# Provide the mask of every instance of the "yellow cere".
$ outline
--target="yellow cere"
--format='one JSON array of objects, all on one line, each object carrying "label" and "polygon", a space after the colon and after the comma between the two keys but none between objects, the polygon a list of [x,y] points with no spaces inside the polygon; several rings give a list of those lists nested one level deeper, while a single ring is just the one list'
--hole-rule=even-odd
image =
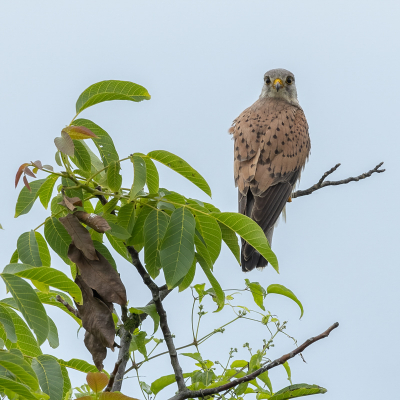
[{"label": "yellow cere", "polygon": [[273,83],[273,87],[274,85],[275,87],[278,82],[281,86],[285,86],[284,85],[283,81],[279,78],[276,78]]}]

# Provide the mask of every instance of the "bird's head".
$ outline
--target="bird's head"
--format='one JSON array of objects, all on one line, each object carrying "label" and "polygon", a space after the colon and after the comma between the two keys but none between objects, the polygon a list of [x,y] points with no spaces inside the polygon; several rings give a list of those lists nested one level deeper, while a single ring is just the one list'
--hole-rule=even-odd
[{"label": "bird's head", "polygon": [[294,75],[290,71],[283,69],[273,69],[265,73],[264,78],[264,83],[260,97],[263,98],[272,98],[285,100],[290,103],[298,105],[297,94]]}]

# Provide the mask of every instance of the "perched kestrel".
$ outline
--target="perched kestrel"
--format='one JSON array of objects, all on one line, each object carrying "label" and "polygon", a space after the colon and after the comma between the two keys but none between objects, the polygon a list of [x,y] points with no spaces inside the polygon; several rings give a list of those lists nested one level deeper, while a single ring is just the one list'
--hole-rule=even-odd
[{"label": "perched kestrel", "polygon": [[[234,136],[234,169],[235,183],[238,188],[239,199],[239,212],[250,217],[260,225],[271,245],[274,226],[286,204],[303,169],[310,153],[310,141],[308,131],[308,125],[303,111],[298,102],[294,74],[284,69],[274,69],[267,72],[264,76],[264,83],[260,97],[254,104],[245,110],[234,120],[229,132]],[[241,258],[242,271],[247,271],[267,266],[267,261],[255,249],[242,239]]]}]

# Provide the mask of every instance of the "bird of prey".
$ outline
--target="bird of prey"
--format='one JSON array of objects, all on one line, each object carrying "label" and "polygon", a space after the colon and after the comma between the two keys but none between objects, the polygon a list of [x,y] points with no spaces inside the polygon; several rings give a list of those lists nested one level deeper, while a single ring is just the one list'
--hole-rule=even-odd
[{"label": "bird of prey", "polygon": [[[310,153],[310,141],[308,131],[308,125],[303,111],[298,102],[294,74],[284,69],[273,69],[264,74],[264,83],[260,97],[255,103],[245,110],[234,120],[229,132],[233,135],[234,143],[234,171],[235,183],[238,188],[238,194],[239,212],[249,217],[259,224],[271,245],[274,226],[286,204],[303,169]],[[249,271],[267,266],[267,261],[255,249],[242,239],[241,258],[242,271]]]}]

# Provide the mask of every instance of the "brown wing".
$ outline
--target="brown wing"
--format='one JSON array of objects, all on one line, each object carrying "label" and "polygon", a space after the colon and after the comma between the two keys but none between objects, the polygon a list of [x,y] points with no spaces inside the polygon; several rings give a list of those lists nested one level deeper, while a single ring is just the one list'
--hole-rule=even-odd
[{"label": "brown wing", "polygon": [[[272,229],[284,207],[302,170],[308,157],[310,149],[310,142],[308,134],[308,126],[302,109],[283,101],[267,99],[260,99],[244,112],[234,121],[234,125],[231,129],[235,142],[235,182],[239,189],[239,212],[249,216],[260,225],[267,236],[272,236]],[[266,265],[266,261],[246,243],[242,242],[242,269],[247,270]]]}]

